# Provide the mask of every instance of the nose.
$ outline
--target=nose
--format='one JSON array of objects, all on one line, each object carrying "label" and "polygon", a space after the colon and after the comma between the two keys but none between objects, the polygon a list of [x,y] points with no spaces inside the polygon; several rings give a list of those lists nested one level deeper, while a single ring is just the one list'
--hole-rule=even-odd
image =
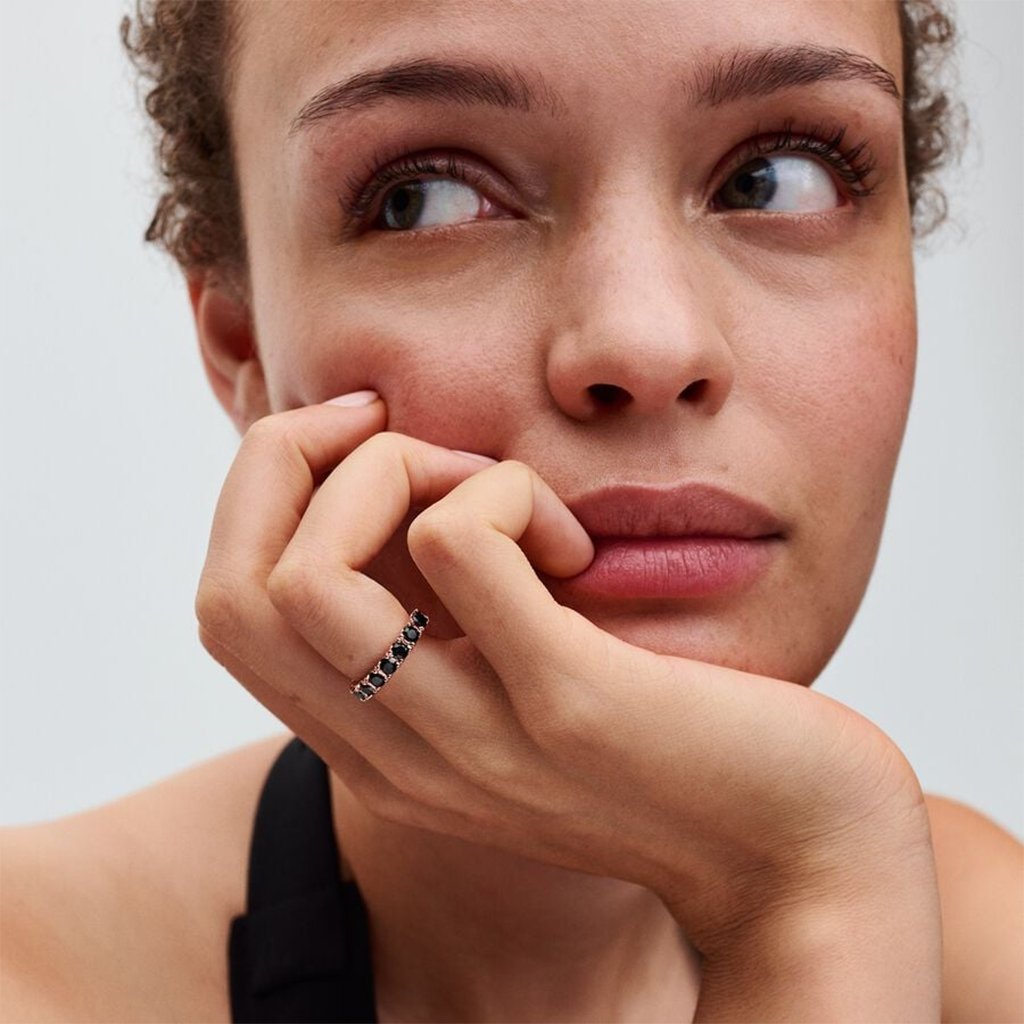
[{"label": "nose", "polygon": [[584,422],[617,413],[652,414],[674,410],[689,410],[692,415],[712,416],[721,408],[731,390],[735,374],[734,355],[721,330],[716,311],[717,296],[713,258],[703,263],[695,242],[663,212],[640,215],[635,201],[619,203],[619,210],[568,241],[552,262],[558,267],[549,284],[550,333],[546,357],[546,385],[555,402],[570,417]]}]

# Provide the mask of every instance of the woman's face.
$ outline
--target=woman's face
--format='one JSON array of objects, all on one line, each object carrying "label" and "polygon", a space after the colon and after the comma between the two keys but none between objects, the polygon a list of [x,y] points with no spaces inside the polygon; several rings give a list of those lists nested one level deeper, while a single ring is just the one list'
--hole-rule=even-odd
[{"label": "woman's face", "polygon": [[[586,598],[552,582],[556,595],[613,634],[641,646],[809,684],[827,662],[855,614],[875,557],[912,387],[916,341],[910,230],[899,102],[886,78],[903,81],[896,4],[566,1],[351,2],[251,5],[243,9],[231,108],[251,271],[252,316],[270,409],[277,412],[368,387],[388,404],[388,429],[445,446],[527,462],[567,501],[611,484],[711,483],[766,505],[786,526],[766,571],[741,589],[706,598]],[[381,93],[368,78],[350,94],[324,92],[361,73],[417,59],[493,68],[494,76],[442,93],[439,75],[423,71]],[[368,569],[409,607],[438,608],[398,536]],[[408,154],[420,158],[368,198],[359,217],[345,212],[379,170],[397,167]]]}]

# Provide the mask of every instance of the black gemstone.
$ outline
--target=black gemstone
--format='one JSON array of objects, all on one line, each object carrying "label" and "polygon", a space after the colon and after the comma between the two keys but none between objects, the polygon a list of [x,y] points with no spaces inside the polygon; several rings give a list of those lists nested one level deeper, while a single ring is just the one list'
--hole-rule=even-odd
[{"label": "black gemstone", "polygon": [[368,675],[368,681],[375,687],[380,687],[387,681],[387,677],[379,672],[373,672]]},{"label": "black gemstone", "polygon": [[397,670],[398,666],[397,662],[385,659],[379,663],[379,668],[381,672],[388,676],[392,674]]},{"label": "black gemstone", "polygon": [[403,637],[413,643],[415,643],[418,639],[420,634],[413,626],[406,626],[401,633]]},{"label": "black gemstone", "polygon": [[410,648],[405,644],[399,642],[392,645],[390,651],[392,658],[398,661],[402,661],[408,655]]},{"label": "black gemstone", "polygon": [[365,683],[361,683],[357,687],[355,691],[360,700],[366,700],[373,696],[375,691]]},{"label": "black gemstone", "polygon": [[427,625],[429,620],[427,616],[416,609],[411,616],[411,621],[417,626],[421,628],[425,627]]}]

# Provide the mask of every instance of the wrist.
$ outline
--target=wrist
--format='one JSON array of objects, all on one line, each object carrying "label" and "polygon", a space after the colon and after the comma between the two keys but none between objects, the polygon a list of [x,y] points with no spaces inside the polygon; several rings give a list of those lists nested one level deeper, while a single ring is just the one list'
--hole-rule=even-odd
[{"label": "wrist", "polygon": [[940,1021],[941,1005],[942,941],[938,893],[933,871],[921,870],[899,887],[865,887],[859,898],[806,901],[763,917],[735,930],[704,956],[701,995],[695,1021],[733,1020]]},{"label": "wrist", "polygon": [[750,806],[735,823],[723,820],[710,829],[703,823],[675,822],[685,835],[707,833],[712,842],[666,841],[648,883],[702,951],[731,940],[733,932],[796,907],[827,907],[860,902],[866,892],[885,889],[897,890],[909,874],[935,874],[928,812],[917,776],[899,750],[882,734],[883,744],[870,757],[862,756],[858,767],[820,772],[794,800]]},{"label": "wrist", "polygon": [[851,829],[842,842],[835,835],[817,848],[807,848],[780,873],[760,872],[738,881],[728,915],[720,915],[716,926],[691,939],[704,956],[703,979],[696,1021],[760,1019],[939,1021],[941,1005],[942,938],[937,878],[926,813],[922,824],[916,813],[904,812]]},{"label": "wrist", "polygon": [[798,839],[794,829],[787,843],[784,829],[772,848],[749,848],[744,859],[710,858],[703,863],[677,863],[674,869],[661,864],[661,884],[651,886],[704,955],[733,943],[735,937],[760,924],[783,918],[795,911],[827,912],[832,908],[864,905],[866,901],[920,885],[935,887],[935,867],[927,809],[923,800],[890,803],[865,816],[852,813],[846,825],[813,838],[804,833]]}]

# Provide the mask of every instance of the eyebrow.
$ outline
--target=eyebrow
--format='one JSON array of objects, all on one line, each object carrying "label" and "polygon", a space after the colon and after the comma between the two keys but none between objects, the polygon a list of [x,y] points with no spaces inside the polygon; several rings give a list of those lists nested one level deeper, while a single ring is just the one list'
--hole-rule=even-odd
[{"label": "eyebrow", "polygon": [[327,86],[314,95],[302,108],[294,119],[289,132],[289,136],[339,112],[367,109],[390,98],[407,98],[417,100],[438,100],[470,106],[480,104],[527,113],[543,107],[555,118],[566,117],[569,108],[546,84],[541,76],[527,77],[525,73],[511,66],[500,63],[481,63],[466,59],[443,60],[424,57],[401,60],[382,68],[363,71],[344,81]]},{"label": "eyebrow", "polygon": [[707,65],[699,65],[694,76],[693,97],[695,104],[715,106],[749,96],[763,96],[786,87],[806,85],[821,81],[857,81],[870,83],[901,104],[902,98],[894,77],[883,67],[866,56],[842,49],[805,44],[753,50],[738,50]]},{"label": "eyebrow", "polygon": [[[291,123],[289,137],[339,113],[364,110],[392,99],[443,101],[468,106],[480,104],[527,113],[543,109],[556,120],[568,116],[569,104],[537,73],[530,74],[504,63],[484,63],[468,59],[421,57],[400,60],[378,69],[364,70],[346,80],[326,86],[305,103]],[[717,106],[744,98],[764,96],[784,88],[826,81],[856,81],[869,83],[900,103],[901,94],[891,73],[868,57],[839,48],[802,44],[738,50],[696,65],[682,85],[693,106]]]}]

